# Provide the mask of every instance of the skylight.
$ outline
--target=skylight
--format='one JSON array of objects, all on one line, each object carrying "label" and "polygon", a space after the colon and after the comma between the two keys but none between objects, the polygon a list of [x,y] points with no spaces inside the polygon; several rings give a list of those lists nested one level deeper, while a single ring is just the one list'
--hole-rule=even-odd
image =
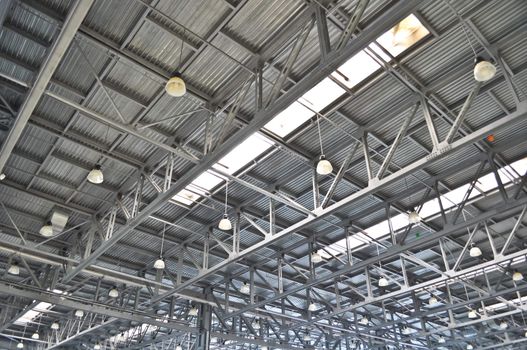
[{"label": "skylight", "polygon": [[[371,243],[372,239],[380,239],[386,237],[389,233],[388,221],[385,220],[364,230],[367,235],[360,235],[348,237],[350,249],[356,249],[364,245]],[[499,169],[498,172],[504,185],[514,181],[514,173],[523,174],[527,171],[527,157],[507,166]],[[445,211],[457,207],[462,201],[470,185],[466,184],[440,196]],[[494,173],[490,173],[479,178],[477,182],[476,190],[472,191],[469,198],[472,198],[478,195],[484,195],[485,193],[498,187]],[[346,252],[346,240],[345,238],[326,247],[327,252],[321,251],[319,252],[326,260],[332,257],[328,252],[335,256]],[[419,214],[424,219],[440,213],[440,209],[439,202],[435,198],[426,202],[422,207]],[[408,225],[407,214],[400,214],[395,216],[391,219],[393,230],[396,231]]]},{"label": "skylight", "polygon": [[400,54],[412,46],[425,37],[430,34],[426,27],[423,25],[415,15],[411,14],[394,27],[377,39],[376,41],[394,57]]},{"label": "skylight", "polygon": [[[45,302],[39,302],[31,309],[26,312],[18,318],[18,319],[13,322],[16,324],[21,325],[25,325],[32,322],[32,321],[42,313],[49,309],[53,306],[53,304]],[[63,294],[63,291],[54,288],[53,293],[59,294]]]},{"label": "skylight", "polygon": [[[260,134],[255,133],[231,151],[217,163],[213,165],[213,168],[232,175],[262,154],[275,144],[270,139]],[[208,170],[199,176],[186,188],[175,195],[172,199],[183,204],[190,205],[206,194],[225,180],[221,177]]]},{"label": "skylight", "polygon": [[352,88],[364,80],[381,67],[379,64],[364,51],[361,51],[352,57],[344,64],[338,68],[336,72],[332,73],[332,76],[349,88]]}]

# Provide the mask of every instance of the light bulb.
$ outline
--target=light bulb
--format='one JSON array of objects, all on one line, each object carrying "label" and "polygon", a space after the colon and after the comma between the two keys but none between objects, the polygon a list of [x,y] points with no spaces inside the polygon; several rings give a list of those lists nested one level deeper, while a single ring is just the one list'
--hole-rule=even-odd
[{"label": "light bulb", "polygon": [[428,303],[432,306],[438,303],[438,299],[434,296],[432,295],[429,299]]},{"label": "light bulb", "polygon": [[17,345],[18,350],[19,349],[23,349],[24,348],[24,344],[21,342],[20,341]]},{"label": "light bulb", "polygon": [[240,288],[240,292],[244,294],[249,294],[250,292],[250,288],[249,284],[245,283],[244,282]]},{"label": "light bulb", "polygon": [[188,315],[191,316],[197,316],[199,312],[199,310],[195,307],[193,307],[189,310]]},{"label": "light bulb", "polygon": [[76,310],[75,313],[75,317],[82,318],[84,315],[84,311],[82,310]]},{"label": "light bulb", "polygon": [[475,58],[474,75],[475,80],[479,82],[483,82],[487,81],[491,79],[495,76],[496,72],[496,66],[494,66],[491,62],[487,61],[480,57]]},{"label": "light bulb", "polygon": [[0,173],[0,181],[4,180],[6,177],[7,176],[3,173]]},{"label": "light bulb", "polygon": [[230,220],[229,219],[227,214],[224,214],[223,218],[220,221],[218,225],[219,230],[228,231],[232,229],[232,224]]},{"label": "light bulb", "polygon": [[389,280],[384,277],[380,277],[378,282],[378,286],[381,287],[387,287],[389,284]]},{"label": "light bulb", "polygon": [[408,214],[408,220],[409,224],[418,224],[421,220],[421,218],[419,214],[414,210]]},{"label": "light bulb", "polygon": [[154,263],[154,268],[160,270],[164,269],[165,267],[165,263],[164,261],[161,257],[157,259]]},{"label": "light bulb", "polygon": [[308,307],[308,311],[313,312],[317,310],[317,307],[315,303],[310,303]]},{"label": "light bulb", "polygon": [[508,327],[508,323],[505,321],[501,321],[499,326],[501,330],[502,329],[507,329]]},{"label": "light bulb", "polygon": [[327,175],[333,172],[333,168],[331,164],[328,160],[326,160],[324,155],[321,155],[316,168],[316,172],[321,175]]},{"label": "light bulb", "polygon": [[50,327],[53,330],[59,330],[60,327],[58,322],[53,322]]},{"label": "light bulb", "polygon": [[176,350],[182,350],[182,346],[181,345],[177,345],[175,349]]},{"label": "light bulb", "polygon": [[472,344],[467,344],[466,349],[469,350],[473,350],[473,348]]},{"label": "light bulb", "polygon": [[471,309],[469,310],[467,315],[469,319],[476,319],[478,316],[475,310]]},{"label": "light bulb", "polygon": [[41,227],[39,231],[40,234],[45,237],[51,237],[53,234],[53,227],[51,222],[49,221]]},{"label": "light bulb", "polygon": [[117,298],[119,295],[119,293],[116,287],[112,287],[109,292],[109,294],[108,292],[109,297],[113,298]]},{"label": "light bulb", "polygon": [[95,350],[100,350],[101,349],[101,345],[98,343],[96,343],[93,348]]},{"label": "light bulb", "polygon": [[32,334],[31,338],[37,340],[39,339],[39,335],[38,332],[36,332]]},{"label": "light bulb", "polygon": [[527,332],[526,330],[524,335],[527,339]]},{"label": "light bulb", "polygon": [[20,273],[20,268],[17,262],[13,262],[9,267],[8,269],[8,273],[12,275],[19,275]]},{"label": "light bulb", "polygon": [[87,180],[91,183],[95,184],[99,184],[103,183],[104,179],[104,176],[101,168],[100,165],[96,165],[89,173],[87,176]]},{"label": "light bulb", "polygon": [[365,325],[365,326],[369,324],[369,321],[367,317],[362,317],[359,322],[361,325]]},{"label": "light bulb", "polygon": [[184,81],[179,73],[176,73],[173,77],[168,80],[165,87],[166,92],[170,95],[175,97],[179,97],[183,96],[186,92],[186,85]]},{"label": "light bulb", "polygon": [[513,281],[518,281],[523,280],[523,276],[521,272],[517,271],[515,271],[512,276]]},{"label": "light bulb", "polygon": [[323,260],[322,257],[318,251],[311,253],[311,261],[314,263],[319,263]]},{"label": "light bulb", "polygon": [[469,253],[471,257],[478,257],[482,255],[482,252],[480,248],[476,246],[472,246]]}]

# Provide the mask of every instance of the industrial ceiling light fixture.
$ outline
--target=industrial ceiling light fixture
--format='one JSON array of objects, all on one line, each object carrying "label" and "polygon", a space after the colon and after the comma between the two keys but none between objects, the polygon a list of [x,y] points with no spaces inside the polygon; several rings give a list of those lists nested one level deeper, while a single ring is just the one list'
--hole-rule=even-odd
[{"label": "industrial ceiling light fixture", "polygon": [[487,81],[491,79],[495,76],[497,70],[495,65],[489,61],[486,60],[479,56],[476,56],[474,63],[474,76],[475,80],[479,82],[483,82]]},{"label": "industrial ceiling light fixture", "polygon": [[259,330],[261,329],[261,325],[259,321],[260,320],[254,320],[254,322],[252,324],[253,329],[255,330]]},{"label": "industrial ceiling light fixture", "polygon": [[188,315],[191,316],[198,316],[199,311],[197,307],[193,306],[189,309]]},{"label": "industrial ceiling light fixture", "polygon": [[482,252],[480,248],[478,247],[473,243],[472,242],[471,248],[469,252],[470,256],[473,257],[478,257],[482,255]]},{"label": "industrial ceiling light fixture", "polygon": [[181,44],[180,53],[179,57],[178,68],[174,76],[170,78],[167,82],[165,87],[165,91],[171,96],[176,97],[180,97],[186,94],[186,86],[185,82],[182,77],[180,71],[182,61],[183,45],[184,43],[182,39]]},{"label": "industrial ceiling light fixture", "polygon": [[182,346],[179,344],[178,344],[175,349],[176,350],[182,350]]},{"label": "industrial ceiling light fixture", "polygon": [[441,343],[442,344],[446,342],[445,338],[442,336],[441,335],[438,339],[438,343]]},{"label": "industrial ceiling light fixture", "polygon": [[116,286],[113,286],[109,291],[108,296],[111,298],[116,298],[120,295],[119,294],[118,290]]},{"label": "industrial ceiling light fixture", "polygon": [[428,304],[431,306],[433,306],[437,304],[438,303],[438,299],[433,295],[432,294],[428,301]]},{"label": "industrial ceiling light fixture", "polygon": [[244,294],[249,294],[250,292],[250,287],[248,283],[244,282],[240,288],[240,292]]},{"label": "industrial ceiling light fixture", "polygon": [[323,260],[322,257],[318,251],[316,251],[311,254],[311,259],[312,263],[319,263]]},{"label": "industrial ceiling light fixture", "polygon": [[478,317],[477,313],[474,309],[470,309],[467,314],[468,318],[471,319],[476,319]]},{"label": "industrial ceiling light fixture", "polygon": [[94,345],[93,349],[96,350],[100,350],[101,348],[101,346],[98,342]]},{"label": "industrial ceiling light fixture", "polygon": [[50,328],[53,330],[59,330],[60,327],[58,322],[56,321],[55,321],[51,324]]},{"label": "industrial ceiling light fixture", "polygon": [[308,330],[307,332],[306,330],[306,334],[303,336],[303,340],[306,342],[310,342],[311,341],[311,337]]},{"label": "industrial ceiling light fixture", "polygon": [[311,302],[308,307],[308,311],[313,312],[317,310],[317,307],[315,303]]},{"label": "industrial ceiling light fixture", "polygon": [[40,338],[39,334],[38,332],[34,332],[31,337],[32,339],[37,340]]},{"label": "industrial ceiling light fixture", "polygon": [[409,335],[411,332],[410,328],[409,328],[405,326],[404,328],[403,326],[402,333],[405,335]]},{"label": "industrial ceiling light fixture", "polygon": [[53,227],[51,221],[47,221],[40,229],[39,232],[42,236],[47,237],[51,237],[53,234]]},{"label": "industrial ceiling light fixture", "polygon": [[316,172],[321,175],[327,175],[333,172],[333,168],[330,162],[325,158],[322,141],[320,123],[319,116],[317,113],[317,127],[319,139],[320,150],[321,152],[318,163],[317,162]]},{"label": "industrial ceiling light fixture", "polygon": [[4,180],[6,177],[5,173],[0,173],[0,181]]},{"label": "industrial ceiling light fixture", "polygon": [[387,287],[389,284],[389,280],[383,276],[379,278],[378,285],[380,287]]},{"label": "industrial ceiling light fixture", "polygon": [[418,212],[414,210],[412,210],[408,215],[408,220],[409,224],[417,224],[421,222],[421,218]]},{"label": "industrial ceiling light fixture", "polygon": [[24,347],[24,346],[23,342],[19,342],[17,345],[18,350],[19,349],[23,349]]},{"label": "industrial ceiling light fixture", "polygon": [[261,346],[261,350],[268,350],[268,347],[266,346]]},{"label": "industrial ceiling light fixture", "polygon": [[229,218],[227,213],[228,207],[228,181],[226,181],[225,192],[225,193],[224,214],[218,225],[218,229],[225,231],[230,231],[232,228],[232,224]]},{"label": "industrial ceiling light fixture", "polygon": [[504,320],[502,320],[499,325],[500,329],[502,329],[503,330],[508,328],[508,323]]},{"label": "industrial ceiling light fixture", "polygon": [[163,254],[164,240],[166,228],[166,224],[164,224],[162,235],[161,245],[159,258],[154,262],[154,268],[158,270],[163,270],[165,267],[165,262],[163,258]]},{"label": "industrial ceiling light fixture", "polygon": [[469,350],[473,350],[473,345],[469,343],[468,345],[467,343],[466,349]]},{"label": "industrial ceiling light fixture", "polygon": [[363,316],[359,321],[360,324],[366,326],[369,324],[369,319],[365,316]]},{"label": "industrial ceiling light fixture", "polygon": [[75,311],[75,317],[80,318],[82,318],[84,315],[84,311],[79,309]]},{"label": "industrial ceiling light fixture", "polygon": [[20,268],[17,262],[15,261],[16,262],[12,262],[7,271],[9,274],[18,276],[20,273]]},{"label": "industrial ceiling light fixture", "polygon": [[516,270],[516,272],[515,270],[512,276],[513,281],[517,282],[523,280],[523,274],[520,272]]},{"label": "industrial ceiling light fixture", "polygon": [[96,184],[102,184],[104,180],[104,175],[102,171],[102,169],[100,165],[95,165],[93,169],[89,172],[87,176],[87,180],[91,183]]}]

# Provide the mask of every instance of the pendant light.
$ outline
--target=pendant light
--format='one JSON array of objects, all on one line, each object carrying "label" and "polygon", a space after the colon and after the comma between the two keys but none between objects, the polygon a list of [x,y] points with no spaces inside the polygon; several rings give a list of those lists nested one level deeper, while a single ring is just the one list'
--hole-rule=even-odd
[{"label": "pendant light", "polygon": [[418,224],[420,221],[421,223],[421,218],[419,214],[414,210],[408,214],[408,220],[409,224]]},{"label": "pendant light", "polygon": [[250,287],[248,283],[244,282],[240,288],[240,292],[244,294],[249,294],[250,292]]},{"label": "pendant light", "polygon": [[101,346],[98,342],[94,345],[93,349],[96,350],[100,350],[101,348]]},{"label": "pendant light", "polygon": [[468,318],[471,319],[476,319],[478,317],[477,313],[474,309],[470,309],[467,314]]},{"label": "pendant light", "polygon": [[469,253],[471,257],[478,257],[482,255],[482,252],[480,248],[478,247],[477,247],[473,242],[470,250]]},{"label": "pendant light", "polygon": [[164,224],[162,235],[161,245],[160,254],[159,258],[154,262],[154,268],[158,270],[161,270],[165,268],[165,263],[162,255],[163,253],[164,241],[166,226],[166,224]]},{"label": "pendant light", "polygon": [[75,317],[80,318],[82,318],[84,315],[84,311],[79,309],[75,311]]},{"label": "pendant light", "polygon": [[225,231],[230,231],[232,228],[232,224],[229,218],[227,213],[228,207],[227,200],[228,202],[228,181],[226,181],[225,194],[224,214],[218,225],[218,229]]},{"label": "pendant light", "polygon": [[319,175],[327,175],[333,172],[333,168],[331,164],[325,157],[323,149],[321,133],[319,117],[318,113],[317,115],[317,127],[319,139],[320,149],[321,152],[319,160],[317,164],[316,171]]},{"label": "pendant light", "polygon": [[501,321],[499,325],[500,329],[502,329],[503,330],[508,328],[508,323],[504,320],[502,321]]},{"label": "pendant light", "polygon": [[268,350],[268,347],[266,346],[261,346],[261,350]]},{"label": "pendant light", "polygon": [[89,173],[87,176],[87,180],[91,183],[95,184],[99,184],[103,183],[104,179],[104,177],[101,166],[100,165],[96,165]]},{"label": "pendant light", "polygon": [[311,341],[311,337],[309,333],[310,332],[305,332],[307,333],[303,336],[303,340],[306,342],[310,342]]},{"label": "pendant light", "polygon": [[441,343],[442,344],[446,342],[445,338],[442,336],[441,335],[438,339],[438,343]]},{"label": "pendant light", "polygon": [[261,325],[259,321],[258,320],[254,320],[254,322],[252,324],[253,329],[255,330],[259,330],[261,329]]},{"label": "pendant light", "polygon": [[32,339],[37,340],[40,338],[39,334],[38,332],[34,332],[31,337]]},{"label": "pendant light", "polygon": [[437,304],[438,303],[438,299],[433,295],[432,294],[428,301],[428,304],[431,306],[433,306]]},{"label": "pendant light", "polygon": [[466,349],[469,350],[473,350],[473,345],[469,343],[468,345],[467,343]]},{"label": "pendant light", "polygon": [[487,81],[491,79],[495,76],[496,72],[496,66],[492,63],[479,56],[475,58],[474,67],[474,76],[475,80],[479,82],[483,82]]},{"label": "pendant light", "polygon": [[520,272],[516,270],[516,272],[515,270],[512,276],[513,281],[517,282],[523,280],[523,274]]},{"label": "pendant light", "polygon": [[45,237],[51,237],[53,234],[53,227],[51,221],[47,221],[40,229],[39,231],[40,235],[44,236]]},{"label": "pendant light", "polygon": [[194,306],[190,308],[188,314],[190,316],[198,316],[199,311],[197,307]]},{"label": "pendant light", "polygon": [[363,316],[359,321],[360,324],[366,326],[369,324],[369,319],[365,316]]},{"label": "pendant light", "polygon": [[117,298],[119,295],[118,289],[115,286],[113,287],[109,290],[108,296],[111,298]]},{"label": "pendant light", "polygon": [[176,350],[182,350],[182,346],[179,344],[178,344],[175,349]]},{"label": "pendant light", "polygon": [[380,287],[386,287],[390,284],[389,283],[388,279],[383,276],[379,278],[378,285]]},{"label": "pendant light", "polygon": [[12,275],[17,275],[17,277],[20,273],[20,268],[17,262],[15,261],[14,263],[13,261],[9,267],[7,272]]},{"label": "pendant light", "polygon": [[24,346],[23,342],[18,342],[16,347],[19,349],[23,349],[24,347]]},{"label": "pendant light", "polygon": [[317,307],[315,303],[310,303],[308,307],[308,311],[313,312],[317,310]]},{"label": "pendant light", "polygon": [[311,254],[311,259],[312,263],[319,263],[323,260],[322,257],[318,251],[316,251]]},{"label": "pendant light", "polygon": [[186,94],[186,86],[185,82],[182,78],[181,74],[179,71],[182,61],[183,46],[184,42],[181,39],[181,45],[177,72],[167,82],[165,86],[165,91],[171,96],[176,97],[180,97]]},{"label": "pendant light", "polygon": [[59,330],[60,327],[58,322],[56,321],[55,321],[51,324],[50,328],[53,330]]}]

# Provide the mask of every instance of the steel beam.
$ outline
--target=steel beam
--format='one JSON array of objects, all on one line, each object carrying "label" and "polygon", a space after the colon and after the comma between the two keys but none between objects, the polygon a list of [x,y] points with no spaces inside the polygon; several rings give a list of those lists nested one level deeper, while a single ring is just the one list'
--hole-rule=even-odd
[{"label": "steel beam", "polygon": [[338,52],[332,52],[318,69],[314,70],[286,93],[276,100],[274,104],[268,108],[257,112],[252,121],[244,128],[240,130],[233,136],[227,140],[214,151],[203,157],[201,161],[178,180],[172,186],[167,192],[161,194],[139,213],[136,217],[131,219],[128,223],[115,232],[111,239],[105,242],[88,258],[83,260],[70,272],[62,279],[65,283],[92,263],[150,215],[154,213],[176,194],[182,190],[198,176],[217,162],[243,141],[266,125],[271,119],[303,95],[313,86],[318,83],[340,66],[350,57],[358,52],[376,38],[401,20],[423,3],[422,1],[410,0],[397,3],[393,8],[381,15],[366,28],[346,47]]},{"label": "steel beam", "polygon": [[0,150],[0,172],[2,171],[7,161],[19,139],[28,121],[51,79],[51,78],[66,52],[82,22],[93,4],[94,0],[78,0],[74,4],[66,19],[58,36],[52,46],[50,52],[40,70],[37,77],[20,109],[14,123],[11,128]]}]

